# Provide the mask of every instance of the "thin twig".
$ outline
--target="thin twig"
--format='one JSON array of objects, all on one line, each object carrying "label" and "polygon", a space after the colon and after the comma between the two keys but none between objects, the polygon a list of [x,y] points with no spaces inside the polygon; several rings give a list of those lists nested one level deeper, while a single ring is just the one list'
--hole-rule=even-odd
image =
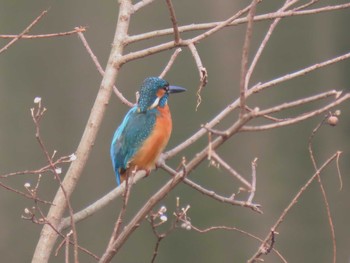
[{"label": "thin twig", "polygon": [[289,74],[286,74],[273,80],[260,84],[261,83],[257,84],[250,89],[253,93],[259,92],[266,88],[271,87],[291,79],[305,75],[313,71],[339,62],[350,58],[350,52],[345,54],[344,54],[325,61],[318,63],[314,64],[310,66],[294,72]]},{"label": "thin twig", "polygon": [[340,104],[349,99],[350,99],[350,93],[346,94],[333,102],[321,108],[307,112],[293,118],[287,119],[287,120],[276,123],[269,124],[256,126],[245,126],[239,131],[251,131],[249,132],[256,131],[260,131],[264,130],[273,129],[290,125],[303,121],[318,115],[328,111],[334,107]]},{"label": "thin twig", "polygon": [[[261,242],[263,242],[264,241],[260,238],[248,232],[241,229],[235,227],[221,226],[213,226],[203,229],[201,229],[192,225],[191,225],[193,230],[194,230],[200,233],[207,233],[213,231],[220,230],[231,231],[235,231],[244,235],[252,238]],[[287,261],[277,249],[273,248],[272,249],[281,260],[285,263],[287,263]]]},{"label": "thin twig", "polygon": [[339,164],[340,155],[339,155],[336,160],[336,164],[338,175],[338,176],[340,183],[339,191],[341,191],[343,186],[342,177]]},{"label": "thin twig", "polygon": [[216,161],[232,175],[248,188],[248,191],[253,191],[253,188],[251,184],[237,172],[228,164],[214,151],[212,151],[211,156]]},{"label": "thin twig", "polygon": [[181,48],[177,48],[172,55],[168,63],[162,72],[159,76],[160,78],[164,78],[164,77],[170,69],[175,61],[175,59],[176,59],[178,55],[182,50]]},{"label": "thin twig", "polygon": [[[321,191],[327,214],[327,218],[329,223],[331,234],[333,249],[333,263],[336,263],[336,240],[334,226],[331,212],[326,192],[321,178],[319,174],[318,174],[317,178],[319,186]],[[327,114],[323,119],[313,130],[309,138],[308,143],[308,148],[311,160],[315,171],[318,169],[315,157],[313,152],[312,143],[313,139],[318,131],[326,121],[329,117]]]},{"label": "thin twig", "polygon": [[[319,69],[350,58],[350,53],[347,53],[331,59],[315,64],[300,70],[291,74],[287,74],[273,80],[263,83],[255,85],[253,88],[249,89],[246,95],[248,97],[257,92],[259,92],[264,89],[284,82],[288,80],[302,76]],[[192,144],[206,134],[207,130],[204,128],[202,128],[186,140],[164,154],[165,159],[172,157]],[[207,127],[211,128],[221,122],[225,117],[239,106],[239,100],[235,100],[219,113],[217,116],[207,123]],[[299,118],[303,120],[308,118],[308,116],[302,116]],[[270,128],[270,125],[265,125],[267,126],[262,127],[263,129]],[[339,103],[348,98],[347,94]],[[283,122],[276,124],[283,126]],[[294,122],[287,122],[287,125],[292,123]]]},{"label": "thin twig", "polygon": [[[53,225],[50,221],[48,221],[40,207],[36,206],[35,205],[35,210],[39,212],[40,216],[40,218],[38,219],[36,219],[34,213],[33,216],[30,218],[23,218],[25,219],[29,219],[34,223],[39,224],[43,224],[47,225],[60,236],[65,240],[66,236],[63,234],[57,229]],[[90,251],[78,245],[78,249],[79,249],[95,259],[96,260],[98,260],[100,258]],[[62,242],[58,247],[56,250],[55,255],[56,256],[57,256],[60,249],[65,242]],[[71,241],[69,238],[69,243],[73,245],[75,241]]]},{"label": "thin twig", "polygon": [[6,50],[17,41],[24,35],[34,26],[42,19],[44,15],[46,15],[48,11],[46,10],[45,10],[28,26],[27,27],[27,28],[14,38],[7,44],[2,48],[0,50],[0,54]]},{"label": "thin twig", "polygon": [[175,44],[179,44],[181,39],[180,36],[180,34],[178,28],[177,21],[174,8],[173,5],[172,0],[166,0],[167,5],[169,10],[172,23],[174,32],[174,38]]},{"label": "thin twig", "polygon": [[[232,196],[230,197],[225,197],[218,194],[211,190],[209,190],[203,187],[187,178],[183,178],[183,182],[192,188],[209,197],[221,202],[248,208],[252,209],[254,211],[262,214],[262,212],[260,209],[260,205],[258,204],[250,203],[246,201],[235,200]],[[178,173],[170,167],[163,163],[160,167],[164,169],[166,171],[174,176]]]},{"label": "thin twig", "polygon": [[[78,35],[84,46],[94,63],[98,71],[101,75],[102,76],[104,76],[104,72],[105,73],[98,60],[98,59],[93,52],[88,43],[83,33],[82,32],[78,32]],[[118,89],[115,85],[113,85],[113,89],[118,98],[120,99],[122,103],[130,107],[132,107],[134,104],[126,99],[123,95]]]},{"label": "thin twig", "polygon": [[[30,175],[35,174],[33,175],[43,174],[47,172],[52,171],[52,167],[49,163],[49,165],[44,166],[36,170],[26,170],[15,172],[7,173],[9,174],[0,175],[0,178],[6,178],[14,176],[23,175]],[[72,163],[71,156],[64,156],[59,158],[55,161],[53,161],[53,165],[55,166],[59,166],[61,164],[68,163]]]},{"label": "thin twig", "polygon": [[192,43],[189,43],[188,48],[189,48],[196,63],[199,75],[200,81],[199,88],[198,86],[197,93],[197,99],[196,110],[197,110],[201,102],[201,92],[204,86],[207,84],[208,80],[208,74],[206,69],[203,65],[199,54],[195,46],[192,41]]},{"label": "thin twig", "polygon": [[132,184],[133,186],[134,180],[134,176],[136,172],[136,166],[135,169],[131,170],[132,169],[127,170],[127,173],[125,183],[125,189],[123,195],[123,204],[116,221],[115,226],[110,239],[107,249],[110,247],[117,238],[120,232],[121,228],[121,226],[125,217],[127,207],[129,200]]},{"label": "thin twig", "polygon": [[241,118],[244,114],[246,109],[245,108],[246,93],[247,89],[246,84],[246,78],[248,67],[249,52],[250,48],[251,40],[252,36],[253,28],[254,17],[256,12],[256,8],[258,1],[259,0],[252,0],[251,6],[247,17],[248,21],[247,26],[244,42],[242,50],[241,66],[240,87],[240,116]]},{"label": "thin twig", "polygon": [[251,187],[252,185],[250,192],[251,192],[247,200],[247,202],[252,203],[253,199],[255,195],[256,187],[256,172],[257,162],[258,158],[255,158],[252,162],[251,167],[252,165],[252,180]]},{"label": "thin twig", "polygon": [[147,5],[152,3],[153,2],[155,1],[153,0],[142,0],[138,2],[132,6],[132,12],[134,13],[136,12]]},{"label": "thin twig", "polygon": [[74,233],[71,231],[66,235],[65,242],[66,246],[65,247],[65,263],[69,263],[69,244],[70,236]]},{"label": "thin twig", "polygon": [[300,197],[311,184],[324,169],[325,168],[342,153],[338,152],[337,152],[334,154],[324,162],[324,163],[313,175],[300,189],[288,205],[281,214],[280,216],[275,223],[270,229],[268,234],[257,251],[248,261],[248,263],[253,263],[257,261],[260,257],[266,253],[266,248],[268,243],[271,239],[272,233],[276,232],[277,229],[284,220],[286,216],[291,209],[296,204]]},{"label": "thin twig", "polygon": [[[176,47],[183,46],[188,46],[193,45],[217,32],[239,17],[250,9],[251,5],[241,10],[231,17],[224,21],[218,24],[214,27],[207,31],[197,36],[187,40],[183,40],[178,43],[174,41],[167,42],[138,51],[132,52],[123,56],[121,60],[121,64],[127,63],[127,62],[157,53]],[[133,37],[128,37],[125,41],[125,45],[129,44],[133,41],[128,41]],[[173,32],[173,29],[170,31]]]},{"label": "thin twig", "polygon": [[231,23],[250,10],[252,6],[252,4],[251,4],[246,7],[240,10],[232,16],[225,20],[221,22],[214,24],[216,25],[212,28],[210,28],[205,32],[189,40],[189,41],[193,43],[197,43],[217,32]]},{"label": "thin twig", "polygon": [[76,263],[78,263],[79,262],[78,257],[78,240],[76,227],[73,218],[74,213],[69,198],[65,189],[62,184],[62,181],[57,171],[55,164],[52,159],[54,155],[51,156],[48,151],[46,146],[41,136],[40,125],[40,121],[42,118],[46,109],[42,108],[41,101],[40,101],[37,106],[37,111],[33,108],[31,109],[31,113],[33,121],[35,125],[36,131],[35,135],[38,142],[51,168],[56,180],[59,182],[60,188],[62,191],[64,195],[66,204],[67,205],[70,217],[74,243],[74,258]]},{"label": "thin twig", "polygon": [[[100,198],[93,203],[74,214],[73,219],[74,217],[74,222],[77,223],[88,218],[89,217],[95,214],[100,210],[109,204],[118,197],[122,195],[122,194],[125,190],[125,182],[122,183],[122,184]],[[61,223],[58,229],[61,231],[65,229],[70,226],[70,217],[65,217],[67,218],[63,218]],[[135,183],[141,179],[146,175],[145,171],[139,171],[135,174],[134,179],[134,183]]]},{"label": "thin twig", "polygon": [[324,99],[329,97],[333,97],[337,99],[342,95],[341,91],[332,90],[330,91],[329,91],[303,98],[295,100],[296,101],[286,102],[281,104],[273,107],[271,107],[265,110],[259,110],[259,112],[257,112],[256,116],[263,116],[274,113],[278,112],[295,107],[301,106],[306,104],[309,103]]},{"label": "thin twig", "polygon": [[304,4],[304,5],[299,6],[293,9],[294,10],[301,10],[306,8],[320,1],[318,0],[313,0],[309,1],[310,2]]},{"label": "thin twig", "polygon": [[[296,11],[290,10],[282,12],[273,12],[265,14],[255,16],[253,20],[257,22],[260,21],[271,20],[271,19],[288,17],[295,16],[302,16],[307,15],[316,14],[350,8],[350,3],[336,5],[323,7],[306,10]],[[160,37],[165,35],[169,35],[173,34],[173,28],[167,28],[169,29],[158,30],[145,33],[128,37],[127,44],[146,40],[151,38]],[[225,22],[226,21],[213,22],[211,23],[193,24],[179,27],[179,33],[185,32],[211,29]],[[246,23],[248,22],[247,16],[242,18],[237,17],[230,22],[224,25],[224,27],[230,26],[234,26]],[[244,10],[245,12],[249,11],[250,5]],[[244,13],[243,11],[240,15]]]},{"label": "thin twig", "polygon": [[[33,39],[46,38],[59,37],[66,36],[78,33],[79,32],[84,32],[86,31],[86,27],[85,27],[79,26],[81,27],[75,27],[75,29],[70,31],[64,32],[55,33],[45,34],[41,34],[33,35],[25,34],[20,37],[22,39]],[[20,35],[1,35],[0,33],[0,38],[6,39],[10,38],[11,39],[16,38]]]},{"label": "thin twig", "polygon": [[9,186],[4,184],[5,183],[0,182],[0,187],[2,187],[6,189],[22,196],[31,200],[34,200],[36,202],[40,202],[46,204],[53,205],[53,203],[48,201],[43,200],[37,197],[33,198],[33,196],[31,195],[29,195],[23,192]]},{"label": "thin twig", "polygon": [[[247,90],[249,85],[250,79],[253,72],[257,63],[261,56],[263,51],[273,32],[276,27],[281,20],[283,18],[279,17],[274,19],[269,28],[256,53],[253,58],[253,60],[248,69],[245,78],[245,90]],[[292,0],[294,1],[286,0],[282,8],[281,8],[276,12],[282,12],[286,10],[292,5],[297,2],[299,1],[297,0]]]}]

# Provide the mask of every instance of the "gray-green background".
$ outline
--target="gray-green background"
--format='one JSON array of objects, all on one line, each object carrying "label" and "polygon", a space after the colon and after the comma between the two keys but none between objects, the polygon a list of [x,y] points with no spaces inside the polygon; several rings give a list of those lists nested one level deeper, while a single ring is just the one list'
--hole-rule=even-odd
[{"label": "gray-green background", "polygon": [[[19,41],[0,56],[0,174],[16,171],[39,168],[45,164],[45,159],[36,142],[30,112],[34,97],[40,96],[48,110],[42,122],[42,135],[50,151],[57,150],[59,155],[67,155],[75,152],[102,79],[76,35],[66,37]],[[294,126],[258,133],[237,134],[218,151],[235,169],[249,178],[251,161],[258,156],[258,180],[255,201],[262,204],[263,216],[246,209],[218,203],[181,184],[161,203],[167,206],[169,220],[174,207],[176,195],[180,197],[182,205],[191,204],[189,215],[194,225],[203,228],[215,225],[228,225],[238,227],[263,237],[298,190],[314,172],[307,152],[307,141],[312,129],[322,120],[321,116]],[[170,83],[186,87],[189,92],[169,98],[175,126],[167,150],[181,142],[214,116],[238,95],[241,50],[245,25],[226,29],[201,42],[197,47],[209,75],[209,82],[202,93],[202,105],[195,111],[198,74],[190,52],[185,48],[166,77]],[[350,46],[349,23],[349,9],[309,16],[286,18],[281,22],[271,39],[256,69],[251,83],[265,81],[347,52]],[[31,1],[3,0],[0,4],[0,34],[18,34],[44,9],[50,8],[48,14],[30,33],[37,34],[69,31],[78,26],[87,26],[86,37],[102,65],[106,63],[114,33],[117,15],[117,1]],[[325,209],[318,186],[315,182],[302,197],[283,223],[276,241],[276,248],[291,262],[331,262],[332,247]],[[330,166],[323,175],[325,187],[328,194],[335,227],[339,262],[349,261],[350,228],[349,199],[349,133],[350,129],[348,103],[337,108],[342,110],[339,124],[336,128],[323,127],[315,139],[315,152],[319,165],[338,149],[344,152],[340,162],[344,186],[340,192],[335,165]],[[219,231],[201,235],[192,231],[178,230],[162,242],[157,262],[243,262],[255,252],[259,243],[236,232]],[[85,171],[71,200],[75,210],[81,209],[114,187],[115,181],[109,158],[109,145],[112,134],[128,109],[113,96]],[[32,202],[0,187],[0,262],[30,262],[41,228],[21,218],[24,208],[33,206]],[[248,101],[249,105],[263,108],[294,99],[332,89],[348,91],[350,61],[344,61],[256,95]],[[247,1],[187,1],[174,1],[179,25],[223,20],[245,5]],[[108,242],[121,202],[116,201],[90,219],[78,225],[78,237],[81,245],[101,255]],[[122,69],[116,84],[128,99],[134,100],[134,93],[144,78],[161,72],[172,52],[169,51],[127,64]],[[155,239],[148,224],[143,224],[122,249],[113,262],[151,262]],[[171,27],[165,1],[156,1],[132,17],[130,34]],[[204,162],[190,177],[210,189],[227,195],[237,190],[238,186],[223,169],[217,170]],[[170,178],[163,171],[157,171],[134,186],[127,218],[131,217],[160,185]],[[56,192],[57,184],[52,176],[42,178],[40,197],[51,200]],[[184,155],[189,159],[208,142],[204,138],[168,163],[175,168]],[[270,23],[266,22],[255,23],[252,49],[255,50]],[[24,182],[34,183],[36,176],[19,177],[1,181],[25,192]],[[258,8],[258,13],[269,12],[282,5],[283,1],[264,1]],[[62,250],[57,257],[52,257],[50,262],[64,262],[64,254]],[[274,254],[265,257],[267,262],[280,262]],[[220,126],[225,127],[236,119],[235,113]],[[81,262],[94,262],[91,258],[81,254]],[[143,43],[131,46],[127,51],[145,47]],[[320,1],[324,6],[336,1]],[[0,39],[1,47],[9,41]],[[290,114],[300,113],[300,110],[292,110]],[[322,106],[324,102],[312,106]]]}]

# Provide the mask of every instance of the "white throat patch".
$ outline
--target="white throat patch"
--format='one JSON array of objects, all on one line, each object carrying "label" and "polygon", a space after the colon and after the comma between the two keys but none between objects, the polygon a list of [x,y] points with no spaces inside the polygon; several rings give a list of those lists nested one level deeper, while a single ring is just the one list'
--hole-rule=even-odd
[{"label": "white throat patch", "polygon": [[158,97],[157,97],[153,104],[147,109],[152,109],[158,106],[160,98]]}]

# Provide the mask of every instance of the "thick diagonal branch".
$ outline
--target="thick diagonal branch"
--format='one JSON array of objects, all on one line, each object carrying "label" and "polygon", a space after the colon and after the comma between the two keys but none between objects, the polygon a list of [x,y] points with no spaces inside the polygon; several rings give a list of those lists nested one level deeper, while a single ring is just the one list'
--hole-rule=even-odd
[{"label": "thick diagonal branch", "polygon": [[[103,79],[90,115],[84,132],[76,152],[77,159],[70,166],[62,183],[62,187],[66,190],[67,198],[70,198],[82,173],[91,151],[101,124],[107,105],[112,93],[112,88],[119,70],[117,58],[121,56],[124,48],[123,39],[126,38],[129,25],[129,21],[132,5],[130,0],[120,0],[119,16],[112,49],[110,55]],[[58,235],[50,225],[44,225],[32,261],[34,263],[41,263],[48,262],[49,258]],[[54,228],[57,228],[61,222],[62,217],[66,209],[65,197],[60,187],[57,192],[53,202],[55,205],[51,207],[46,219],[52,224]]]}]

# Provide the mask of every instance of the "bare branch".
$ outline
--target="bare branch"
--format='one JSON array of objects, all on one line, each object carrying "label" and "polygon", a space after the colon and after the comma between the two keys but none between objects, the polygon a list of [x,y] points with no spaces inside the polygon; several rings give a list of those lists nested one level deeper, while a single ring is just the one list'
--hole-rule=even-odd
[{"label": "bare branch", "polygon": [[309,2],[304,4],[304,5],[299,6],[293,9],[296,10],[301,10],[306,8],[320,1],[318,0],[310,0]]},{"label": "bare branch", "polygon": [[[78,263],[78,246],[75,224],[100,210],[117,197],[125,189],[125,196],[123,206],[115,225],[109,244],[99,262],[109,262],[148,214],[152,215],[154,206],[179,184],[183,182],[203,194],[217,201],[248,208],[261,214],[260,205],[253,203],[256,189],[257,158],[252,163],[251,182],[241,176],[215,151],[234,135],[242,131],[256,131],[290,125],[328,111],[333,107],[349,99],[350,94],[343,95],[339,92],[334,90],[267,108],[263,110],[249,108],[246,102],[249,96],[315,70],[350,58],[350,53],[345,54],[263,83],[250,86],[250,78],[272,33],[282,18],[350,8],[350,3],[306,10],[301,10],[314,4],[319,0],[310,0],[305,4],[300,4],[298,0],[286,0],[283,6],[275,12],[262,15],[255,15],[256,7],[260,0],[250,0],[247,6],[222,22],[189,25],[178,27],[172,0],[166,0],[172,22],[172,28],[156,31],[129,37],[128,32],[131,15],[155,1],[151,0],[132,1],[128,0],[119,0],[119,15],[111,51],[105,73],[86,40],[81,28],[75,30],[103,78],[82,137],[76,152],[77,160],[71,164],[62,182],[60,172],[55,171],[60,160],[55,160],[55,154],[48,151],[40,136],[39,123],[45,109],[32,110],[33,119],[36,125],[36,136],[49,164],[37,170],[30,170],[2,175],[0,178],[32,173],[38,177],[37,185],[33,188],[26,187],[29,194],[17,192],[35,201],[35,206],[30,209],[27,219],[44,226],[32,261],[38,263],[47,263],[58,236],[63,238],[62,247],[66,254],[66,263],[69,259],[69,245],[74,245],[75,262]],[[201,101],[201,90],[206,85],[208,74],[200,56],[199,42],[228,26],[247,23],[246,35],[242,51],[240,87],[240,98],[236,98],[204,126],[182,143],[164,155],[167,160],[190,146],[205,134],[209,133],[209,142],[188,161],[184,156],[177,172],[166,164],[162,158],[160,166],[173,177],[150,198],[129,222],[124,223],[131,183],[127,181],[91,205],[73,215],[70,199],[86,164],[93,146],[107,106],[114,90],[123,104],[134,105],[126,99],[114,85],[115,81],[120,69],[125,63],[170,49],[177,48],[160,76],[165,76],[173,64],[182,47],[189,47],[197,67],[200,81],[197,93],[197,109]],[[194,182],[187,178],[191,172],[208,158],[218,163],[250,190],[244,200],[236,200],[237,193],[227,197]],[[318,178],[322,189],[322,183],[319,175],[328,164],[336,158],[338,173],[340,175],[338,163],[340,152],[332,156],[318,169],[311,148],[310,155],[314,164],[316,173],[300,190],[272,228],[254,256],[252,262],[274,249],[276,230],[304,191],[312,182],[313,178]],[[53,173],[60,185],[48,214],[46,217],[37,204],[37,190],[39,185],[41,172]],[[270,26],[248,69],[253,23],[264,20],[272,20]],[[293,117],[279,119],[269,115],[331,97],[335,97],[334,101],[329,102],[325,105]],[[152,40],[161,35],[174,36],[174,40],[124,54],[124,48],[131,43],[152,38]],[[167,233],[154,228],[159,225],[151,217],[152,229],[158,239],[153,254],[152,263],[156,259],[160,242]],[[176,222],[190,223],[186,208],[183,213],[175,212]],[[248,126],[249,121],[260,118],[264,121],[260,127]],[[194,31],[205,30],[205,32],[197,32],[194,37],[183,40],[184,32]],[[227,129],[222,131],[215,126],[225,119],[229,123]],[[14,37],[14,42],[20,38],[32,38],[24,32]],[[66,234],[59,232],[71,226],[73,230]],[[235,121],[236,115],[230,116],[235,109],[239,114],[239,118]],[[146,173],[139,171],[135,182]],[[68,207],[69,213],[68,218],[62,218]],[[298,2],[299,6],[288,10]],[[331,231],[333,227],[329,212]],[[328,203],[324,193],[326,208]],[[45,35],[36,35],[33,39]],[[176,223],[169,229],[177,227]],[[41,218],[36,217],[40,214]]]},{"label": "bare branch", "polygon": [[[104,71],[99,62],[97,58],[90,47],[83,33],[82,32],[78,32],[78,35],[87,51],[88,52],[96,67],[98,71],[101,75],[103,78],[104,74]],[[130,107],[132,107],[134,104],[127,100],[123,95],[118,89],[115,85],[113,85],[113,89],[118,98],[120,99],[122,103]]]},{"label": "bare branch", "polygon": [[241,66],[240,87],[240,117],[244,115],[246,108],[245,110],[246,90],[247,90],[246,83],[246,78],[248,66],[249,52],[252,34],[253,28],[254,17],[256,12],[256,6],[258,2],[258,0],[252,0],[251,6],[247,17],[248,21],[247,26],[244,43],[242,51]]},{"label": "bare branch", "polygon": [[41,199],[40,200],[37,196],[34,200],[32,195],[29,195],[23,192],[9,186],[4,184],[5,183],[0,182],[0,187],[2,187],[6,189],[22,196],[29,199],[46,204],[52,204],[52,203]]},{"label": "bare branch", "polygon": [[253,263],[257,261],[260,257],[266,253],[266,248],[269,241],[270,241],[273,234],[284,220],[284,219],[293,206],[296,204],[300,197],[322,171],[334,160],[342,153],[338,152],[337,152],[334,154],[328,159],[325,162],[316,172],[300,189],[289,204],[284,210],[273,226],[272,225],[271,229],[256,253],[248,260],[248,263]]},{"label": "bare branch", "polygon": [[177,48],[171,57],[168,63],[162,72],[159,76],[160,78],[164,78],[168,71],[169,71],[178,55],[182,50],[181,48]]},{"label": "bare branch", "polygon": [[[250,80],[252,74],[258,61],[260,58],[263,51],[273,32],[276,27],[281,20],[283,18],[279,17],[274,19],[267,32],[258,49],[258,50],[254,56],[253,60],[248,70],[247,71],[245,78],[245,83],[244,87],[247,91]],[[297,2],[299,1],[297,0],[292,0],[294,1],[286,0],[282,8],[281,8],[276,12],[282,12],[286,10],[291,6]]]},{"label": "bare branch", "polygon": [[252,184],[251,182],[252,187],[250,192],[251,192],[247,201],[250,203],[252,202],[255,194],[256,188],[256,172],[257,162],[258,158],[255,158],[252,163]]},{"label": "bare branch", "polygon": [[[300,16],[307,15],[316,14],[350,8],[350,3],[343,4],[316,8],[308,10],[304,10],[298,11],[290,10],[282,12],[273,12],[266,14],[254,16],[254,22],[269,20],[277,18],[281,18],[295,16]],[[173,34],[173,29],[168,29],[158,30],[138,35],[130,36],[127,41],[128,44],[136,42],[145,40],[156,37]],[[219,22],[205,23],[200,24],[188,25],[179,27],[179,33],[185,32],[211,29],[225,22],[224,20]],[[243,12],[238,17],[224,26],[234,26],[242,24],[249,22],[248,21],[247,17],[242,18],[238,18]],[[245,12],[249,11],[250,6],[248,6]]]},{"label": "bare branch", "polygon": [[[114,39],[114,44],[109,59],[103,79],[101,83],[101,87],[98,92],[94,106],[92,108],[89,119],[77,150],[76,152],[77,160],[73,162],[69,168],[62,184],[62,188],[66,190],[66,197],[60,187],[54,199],[54,203],[58,205],[51,207],[47,217],[51,223],[55,228],[59,225],[66,207],[65,199],[69,199],[82,173],[90,153],[103,118],[107,104],[111,96],[113,84],[120,68],[118,59],[122,54],[124,46],[120,44],[121,39],[125,39],[126,38],[129,25],[129,19],[132,7],[131,0],[120,0],[120,5],[118,22]],[[49,226],[45,225],[42,230],[41,235],[34,254],[32,261],[38,263],[48,262],[52,250],[55,242],[58,236],[56,232]]]},{"label": "bare branch", "polygon": [[197,101],[196,110],[197,110],[201,102],[201,92],[203,88],[207,83],[208,74],[206,69],[203,65],[201,59],[197,50],[192,41],[188,46],[196,63],[199,75],[200,81],[199,88],[198,86],[197,93]]},{"label": "bare branch", "polygon": [[6,50],[17,41],[24,35],[43,18],[43,16],[47,14],[47,10],[44,10],[27,28],[18,35],[2,48],[0,50],[0,54]]},{"label": "bare branch", "polygon": [[[137,59],[164,51],[175,47],[184,46],[189,46],[198,42],[218,31],[224,27],[238,17],[249,10],[250,6],[249,6],[244,9],[243,9],[236,14],[225,21],[222,22],[213,28],[191,39],[185,40],[183,40],[177,43],[174,41],[172,41],[157,45],[149,48],[134,52],[132,52],[123,56],[123,61],[122,59],[121,64]],[[130,39],[132,39],[132,37],[128,37],[126,41],[125,42],[126,45],[131,43]],[[171,31],[173,32],[173,28]]]},{"label": "bare branch", "polygon": [[166,0],[167,5],[170,13],[172,23],[174,32],[174,38],[175,44],[179,44],[181,39],[178,28],[177,21],[174,8],[173,5],[172,0]]},{"label": "bare branch", "polygon": [[[258,204],[251,203],[244,201],[235,200],[232,196],[230,197],[225,197],[218,194],[211,190],[209,190],[203,187],[187,178],[184,178],[183,181],[184,183],[203,194],[221,202],[239,206],[243,207],[247,207],[258,213],[263,213],[260,209],[260,205]],[[166,171],[174,176],[178,173],[177,172],[168,166],[162,163],[161,168],[162,168]]]},{"label": "bare branch", "polygon": [[35,135],[38,142],[47,160],[54,175],[56,180],[58,181],[64,197],[65,199],[64,200],[68,208],[70,216],[72,230],[73,234],[74,246],[74,256],[75,262],[79,262],[78,257],[78,242],[77,233],[74,221],[73,220],[73,214],[74,214],[69,198],[65,189],[62,184],[62,182],[54,162],[53,162],[52,158],[54,157],[55,153],[52,156],[49,154],[45,144],[42,138],[41,139],[40,126],[40,121],[42,118],[46,110],[46,108],[42,108],[41,100],[41,98],[37,104],[37,107],[36,112],[34,108],[31,109],[32,118],[35,125],[36,131]]},{"label": "bare branch", "polygon": [[[287,74],[274,80],[259,84],[249,89],[246,95],[248,97],[257,92],[259,92],[264,89],[273,86],[291,79],[299,77],[314,71],[323,67],[328,66],[333,64],[350,58],[350,52],[345,54],[310,66],[291,74]],[[178,145],[174,148],[165,153],[165,159],[172,157],[192,144],[200,138],[206,133],[207,129],[206,128],[202,128],[182,143]],[[212,128],[213,127],[222,121],[225,117],[239,106],[239,100],[235,100],[224,109],[214,118],[206,124],[206,127]],[[310,112],[309,115],[300,116],[300,118],[293,120],[295,122],[282,122],[275,124],[260,126],[262,130],[263,129],[269,129],[275,125],[278,127],[291,124],[308,118],[316,115],[320,113],[318,110],[314,112]],[[340,103],[349,98],[347,94],[341,98],[343,99],[338,100]],[[325,107],[326,110],[332,107]],[[244,129],[248,130],[246,126]],[[251,130],[252,127],[248,129]],[[336,104],[332,104],[335,106]]]},{"label": "bare branch", "polygon": [[138,2],[132,6],[132,12],[134,13],[136,12],[147,5],[152,4],[150,3],[154,2],[154,0],[142,0]]},{"label": "bare branch", "polygon": [[325,61],[320,63],[317,63],[303,69],[297,71],[293,73],[287,74],[270,81],[266,82],[262,84],[257,84],[250,89],[253,93],[258,92],[259,92],[264,89],[292,79],[298,77],[302,76],[309,73],[313,71],[333,64],[350,58],[350,52],[345,54]]},{"label": "bare branch", "polygon": [[267,115],[273,113],[279,112],[283,110],[299,106],[304,105],[308,103],[313,102],[327,98],[332,96],[336,99],[337,99],[341,96],[342,92],[341,91],[331,90],[332,91],[325,92],[308,97],[307,97],[290,102],[286,102],[280,105],[264,110],[259,110],[259,111],[256,116],[262,116]]},{"label": "bare branch", "polygon": [[[322,194],[323,200],[327,213],[327,217],[329,224],[331,233],[331,237],[333,246],[333,263],[336,263],[336,240],[334,226],[331,212],[326,192],[321,178],[319,174],[318,173],[317,180]],[[315,170],[316,172],[318,169],[317,164],[315,158],[312,147],[312,142],[317,132],[329,117],[328,114],[314,129],[311,134],[309,138],[308,144],[308,148],[311,160]]]},{"label": "bare branch", "polygon": [[[201,42],[200,41],[217,32],[223,28],[227,26],[241,16],[249,11],[252,7],[254,3],[252,4],[251,4],[245,8],[241,10],[240,10],[235,14],[229,18],[224,21],[218,23],[217,22],[215,26],[207,31],[195,37],[190,40],[193,43]],[[258,0],[257,0],[257,2],[260,1]],[[196,26],[194,25],[193,25],[194,27]]]},{"label": "bare branch", "polygon": [[[109,204],[118,197],[121,196],[125,189],[125,183],[123,182],[122,184],[100,198],[85,208],[74,214],[73,219],[74,217],[74,222],[77,223],[88,218],[89,217],[95,214],[100,210]],[[70,220],[67,216],[67,218],[62,219],[60,226],[57,228],[61,231],[65,229],[70,226]],[[144,177],[147,174],[143,171],[139,171],[135,174],[133,182],[135,183]]]},{"label": "bare branch", "polygon": [[253,189],[251,184],[238,173],[229,165],[215,152],[214,151],[211,153],[211,157],[216,161],[223,167],[233,176],[237,179],[248,188],[249,191],[252,191]]},{"label": "bare branch", "polygon": [[[71,31],[55,33],[47,34],[43,34],[33,35],[25,34],[20,37],[22,39],[35,39],[44,38],[59,37],[71,35],[76,34],[79,32],[85,32],[87,28],[83,27],[76,27],[75,29]],[[0,38],[6,39],[9,38],[16,38],[20,35],[0,35]]]},{"label": "bare branch", "polygon": [[350,99],[350,94],[347,94],[329,104],[319,109],[304,113],[299,116],[292,118],[276,123],[257,126],[246,126],[242,127],[241,131],[257,131],[271,129],[277,128],[285,126],[294,124],[298,122],[300,122],[315,116],[328,111],[334,107],[340,104],[349,99]]},{"label": "bare branch", "polygon": [[120,234],[114,242],[107,249],[101,258],[99,262],[101,263],[110,262],[111,258],[116,254],[122,245],[134,230],[138,227],[140,223],[146,216],[155,205],[172,189],[182,180],[185,175],[182,171],[176,175],[176,176],[157,191],[144,205],[137,213],[129,223],[124,228]]},{"label": "bare branch", "polygon": [[[235,227],[221,226],[212,226],[205,229],[201,229],[192,225],[192,229],[200,233],[207,233],[213,231],[220,230],[224,230],[235,231],[244,235],[252,238],[261,242],[263,242],[263,240],[256,236],[248,232],[241,229]],[[282,255],[279,251],[274,248],[271,249],[276,253],[276,255],[283,261],[281,262],[287,263],[287,261]]]}]

